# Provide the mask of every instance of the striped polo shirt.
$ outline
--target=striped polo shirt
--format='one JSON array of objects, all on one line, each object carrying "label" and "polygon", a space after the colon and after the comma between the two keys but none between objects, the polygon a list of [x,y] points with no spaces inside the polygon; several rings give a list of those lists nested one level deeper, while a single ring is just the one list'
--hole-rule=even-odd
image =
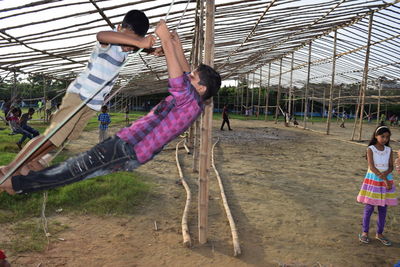
[{"label": "striped polo shirt", "polygon": [[169,79],[169,91],[171,95],[167,97],[151,110],[147,115],[136,121],[131,126],[121,129],[116,135],[126,142],[132,145],[138,160],[142,164],[152,159],[155,155],[159,153],[165,145],[185,131],[201,114],[203,107],[200,97],[195,89],[191,84],[187,73],[179,77]]},{"label": "striped polo shirt", "polygon": [[109,45],[106,47],[102,47],[100,43],[97,42],[90,56],[86,69],[80,73],[76,79],[70,84],[67,90],[68,93],[75,93],[80,95],[82,101],[92,97],[98,90],[102,89],[93,99],[88,102],[87,106],[96,111],[100,111],[104,101],[105,96],[110,92],[121,69],[126,59],[128,54],[122,51],[121,45]]}]

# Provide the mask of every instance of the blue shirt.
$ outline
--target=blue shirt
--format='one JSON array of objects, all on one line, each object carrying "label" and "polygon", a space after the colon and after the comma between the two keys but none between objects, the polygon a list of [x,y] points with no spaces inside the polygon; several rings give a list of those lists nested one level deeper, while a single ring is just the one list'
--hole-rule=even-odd
[{"label": "blue shirt", "polygon": [[[108,113],[102,113],[98,115],[98,121],[102,122],[100,123],[99,128],[100,130],[104,130],[108,129],[109,122],[110,124],[111,122],[111,121],[110,117]],[[101,124],[104,123],[106,124]]]}]

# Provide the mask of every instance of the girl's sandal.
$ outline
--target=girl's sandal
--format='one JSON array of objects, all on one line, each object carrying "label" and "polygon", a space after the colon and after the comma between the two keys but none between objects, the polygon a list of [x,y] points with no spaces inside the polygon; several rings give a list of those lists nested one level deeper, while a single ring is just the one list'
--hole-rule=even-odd
[{"label": "girl's sandal", "polygon": [[370,241],[369,237],[361,234],[359,234],[359,241],[363,243],[367,243],[366,244],[370,243]]},{"label": "girl's sandal", "polygon": [[376,237],[377,240],[381,241],[383,245],[387,246],[391,246],[392,244],[390,240],[385,237],[381,237],[380,239],[380,237]]}]

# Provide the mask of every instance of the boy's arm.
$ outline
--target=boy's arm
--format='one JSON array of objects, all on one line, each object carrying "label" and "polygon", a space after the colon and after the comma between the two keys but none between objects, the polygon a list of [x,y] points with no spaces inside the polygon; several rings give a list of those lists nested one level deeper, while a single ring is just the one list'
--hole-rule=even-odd
[{"label": "boy's arm", "polygon": [[153,35],[149,35],[145,37],[142,38],[135,35],[134,34],[118,32],[110,31],[101,31],[97,33],[97,39],[100,43],[107,44],[119,44],[139,47],[140,48],[150,48],[154,45],[155,41],[155,37]]},{"label": "boy's arm", "polygon": [[159,38],[160,38],[163,49],[167,63],[168,72],[169,74],[169,78],[176,78],[182,76],[183,72],[183,70],[180,64],[175,50],[175,46],[171,38],[171,35],[167,26],[164,20],[160,20],[160,21],[157,25],[155,32]]},{"label": "boy's arm", "polygon": [[190,66],[185,56],[181,41],[180,40],[179,36],[176,31],[173,31],[171,34],[172,40],[175,48],[176,54],[177,57],[180,65],[184,72],[190,72]]}]

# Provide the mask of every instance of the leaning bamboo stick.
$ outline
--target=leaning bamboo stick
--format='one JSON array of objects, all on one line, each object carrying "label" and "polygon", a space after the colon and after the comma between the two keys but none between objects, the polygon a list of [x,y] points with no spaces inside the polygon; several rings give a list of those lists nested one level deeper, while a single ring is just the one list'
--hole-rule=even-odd
[{"label": "leaning bamboo stick", "polygon": [[188,215],[190,206],[191,198],[191,193],[190,188],[184,178],[181,167],[179,161],[178,155],[179,145],[186,139],[184,139],[177,143],[176,148],[176,161],[179,174],[183,186],[184,186],[186,193],[186,201],[181,223],[182,227],[183,243],[186,247],[191,247],[191,241],[189,229],[187,221],[188,221]]},{"label": "leaning bamboo stick", "polygon": [[232,235],[232,240],[234,248],[234,256],[237,256],[241,254],[241,250],[240,245],[237,229],[231,212],[229,207],[221,178],[217,169],[216,168],[214,158],[214,149],[216,145],[219,141],[219,137],[218,139],[214,144],[212,148],[212,156],[211,154],[212,160],[212,166],[216,174],[221,193],[221,196],[225,210],[230,226]]}]

